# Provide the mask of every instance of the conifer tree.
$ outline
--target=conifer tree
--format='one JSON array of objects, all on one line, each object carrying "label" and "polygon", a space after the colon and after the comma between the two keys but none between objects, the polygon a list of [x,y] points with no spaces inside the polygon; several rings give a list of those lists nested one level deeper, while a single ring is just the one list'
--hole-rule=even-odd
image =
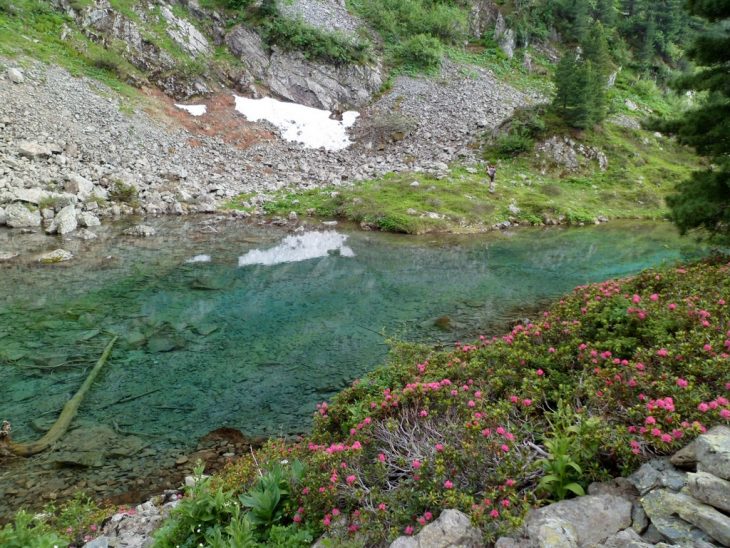
[{"label": "conifer tree", "polygon": [[711,167],[693,174],[691,178],[679,183],[674,194],[667,198],[672,218],[682,233],[698,228],[706,229],[711,235],[730,239],[730,122],[730,73],[727,68],[730,63],[730,0],[689,0],[688,5],[691,13],[715,23],[698,37],[689,52],[690,57],[703,68],[693,75],[681,79],[677,86],[683,90],[692,89],[706,93],[706,99],[697,107],[689,111],[679,120],[659,124],[663,129],[676,133],[680,142],[694,146],[698,152],[711,160]]}]

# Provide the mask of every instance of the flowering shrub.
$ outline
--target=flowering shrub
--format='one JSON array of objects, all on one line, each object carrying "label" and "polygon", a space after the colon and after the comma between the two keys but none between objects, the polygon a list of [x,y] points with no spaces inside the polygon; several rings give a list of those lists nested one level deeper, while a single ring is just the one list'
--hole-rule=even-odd
[{"label": "flowering shrub", "polygon": [[[307,467],[292,493],[292,512],[281,521],[328,536],[335,545],[370,545],[416,533],[448,507],[467,512],[488,541],[518,525],[529,506],[580,491],[590,482],[631,470],[646,458],[673,452],[712,425],[730,420],[728,353],[730,349],[730,273],[726,258],[719,257],[683,267],[647,271],[635,277],[580,287],[531,323],[519,325],[501,337],[482,337],[474,344],[457,344],[452,351],[436,351],[409,344],[395,345],[389,364],[353,384],[328,403],[318,405],[312,436],[293,445],[274,440],[256,454],[257,465],[268,466],[282,459],[300,459]],[[248,490],[256,478],[251,456],[231,465],[218,480],[235,490]],[[551,466],[560,455],[560,480],[542,479]],[[570,440],[557,448],[556,440]]]}]

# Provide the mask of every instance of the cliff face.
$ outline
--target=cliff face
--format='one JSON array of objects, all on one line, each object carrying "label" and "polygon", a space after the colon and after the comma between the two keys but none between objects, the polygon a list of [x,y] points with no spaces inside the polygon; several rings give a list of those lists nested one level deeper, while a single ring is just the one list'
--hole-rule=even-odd
[{"label": "cliff face", "polygon": [[[267,46],[251,24],[229,25],[224,16],[214,9],[204,9],[194,0],[178,0],[167,3],[162,0],[143,0],[131,2],[101,0],[85,3],[74,0],[53,0],[54,7],[66,14],[86,37],[133,66],[136,70],[131,83],[138,85],[152,84],[176,100],[209,94],[222,88],[232,88],[243,93],[266,93],[313,107],[340,110],[365,106],[383,83],[382,65],[376,56],[367,64],[335,64],[309,59],[303,53],[286,51],[276,46]],[[361,23],[350,16],[342,6],[333,2],[319,2],[320,10],[312,13],[300,4],[287,5],[288,12],[281,17],[296,18],[313,27],[325,24],[327,13],[336,13],[336,25],[326,30],[335,30],[352,40]]]}]

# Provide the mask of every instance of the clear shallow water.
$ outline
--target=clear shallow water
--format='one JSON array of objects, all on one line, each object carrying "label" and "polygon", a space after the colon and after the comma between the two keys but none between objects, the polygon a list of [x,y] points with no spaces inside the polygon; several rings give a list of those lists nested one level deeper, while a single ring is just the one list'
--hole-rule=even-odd
[{"label": "clear shallow water", "polygon": [[[24,251],[17,263],[0,264],[0,417],[12,421],[15,441],[35,440],[81,383],[112,334],[120,335],[112,357],[79,411],[77,423],[106,425],[145,437],[147,449],[118,461],[108,457],[97,473],[113,478],[121,466],[129,479],[142,468],[171,466],[178,453],[191,450],[202,435],[222,426],[232,427],[251,435],[278,435],[306,431],[316,402],[324,400],[383,361],[387,350],[381,333],[410,340],[448,342],[503,330],[510,321],[534,314],[536,307],[580,284],[629,274],[664,262],[697,257],[705,251],[690,240],[680,240],[669,224],[621,223],[575,229],[523,230],[474,236],[412,237],[331,229],[294,233],[225,221],[168,219],[156,222],[160,236],[141,241],[117,236],[121,227],[103,227],[99,241],[67,244],[78,255],[71,263],[41,267],[33,263],[31,250],[49,245],[31,236],[0,232],[0,249]],[[448,316],[448,330],[437,329],[433,321]],[[79,470],[73,474],[89,477],[96,471]]]}]

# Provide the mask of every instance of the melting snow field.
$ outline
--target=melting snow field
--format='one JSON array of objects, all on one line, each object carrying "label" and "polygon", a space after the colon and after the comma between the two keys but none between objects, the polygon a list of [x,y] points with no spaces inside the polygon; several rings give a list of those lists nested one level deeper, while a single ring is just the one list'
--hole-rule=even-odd
[{"label": "melting snow field", "polygon": [[207,111],[206,105],[191,105],[175,104],[176,107],[186,111],[193,116],[200,116],[204,115]]},{"label": "melting snow field", "polygon": [[283,102],[270,98],[252,99],[235,96],[235,109],[242,114],[250,121],[267,120],[280,130],[282,138],[290,141],[302,143],[307,148],[318,148],[323,147],[327,150],[340,150],[348,147],[351,143],[346,130],[353,125],[359,113],[355,111],[348,111],[343,113],[341,121],[329,118],[331,112],[293,103]]},{"label": "melting snow field", "polygon": [[204,263],[211,262],[211,256],[206,254],[201,254],[193,257],[185,261],[187,263]]},{"label": "melting snow field", "polygon": [[239,267],[250,265],[274,265],[284,263],[302,261],[326,256],[333,252],[338,252],[341,257],[354,257],[354,251],[344,244],[348,236],[332,231],[317,232],[313,231],[297,235],[286,236],[278,246],[265,250],[251,250],[239,258],[238,263]]}]

